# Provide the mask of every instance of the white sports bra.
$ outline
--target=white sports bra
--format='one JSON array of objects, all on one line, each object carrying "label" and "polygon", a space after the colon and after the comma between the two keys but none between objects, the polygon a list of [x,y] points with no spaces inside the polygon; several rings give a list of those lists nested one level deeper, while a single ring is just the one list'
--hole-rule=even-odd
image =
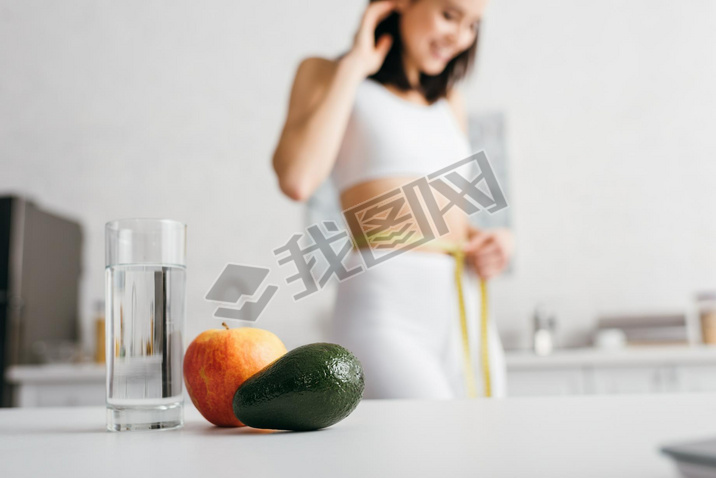
[{"label": "white sports bra", "polygon": [[374,80],[366,79],[358,87],[354,104],[331,176],[339,192],[349,187],[371,179],[393,176],[420,177],[438,170],[468,156],[471,151],[469,141],[459,125],[447,100],[443,98],[428,106],[419,105],[399,97]]}]

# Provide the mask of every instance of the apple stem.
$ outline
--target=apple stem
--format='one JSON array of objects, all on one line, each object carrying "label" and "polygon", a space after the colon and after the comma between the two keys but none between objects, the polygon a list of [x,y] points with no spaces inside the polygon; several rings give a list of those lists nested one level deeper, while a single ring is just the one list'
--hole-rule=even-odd
[{"label": "apple stem", "polygon": [[223,327],[227,330],[229,330],[229,328],[227,324],[225,323],[227,322],[222,322]]}]

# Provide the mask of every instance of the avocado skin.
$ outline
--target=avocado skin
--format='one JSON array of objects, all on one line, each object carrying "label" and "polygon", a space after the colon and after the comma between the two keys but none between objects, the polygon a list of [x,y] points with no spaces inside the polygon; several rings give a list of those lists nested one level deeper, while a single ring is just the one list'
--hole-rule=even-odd
[{"label": "avocado skin", "polygon": [[356,407],[361,400],[364,388],[364,374],[359,360],[349,351],[340,345],[328,343],[315,343],[298,347],[287,353],[246,380],[236,391],[233,401],[234,414],[244,424],[255,428],[302,431],[315,430],[333,425],[348,416]]}]

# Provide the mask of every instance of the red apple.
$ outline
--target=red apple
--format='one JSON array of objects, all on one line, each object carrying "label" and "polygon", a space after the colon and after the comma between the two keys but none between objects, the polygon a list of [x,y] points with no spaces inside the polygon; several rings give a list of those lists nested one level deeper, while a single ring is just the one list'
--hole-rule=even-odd
[{"label": "red apple", "polygon": [[246,426],[234,416],[232,403],[235,392],[242,383],[257,372],[286,353],[287,349],[277,336],[266,330],[250,327],[245,327],[230,329],[224,324],[225,329],[212,329],[203,332],[192,341],[185,354],[183,367],[184,379],[188,393],[194,405],[205,418],[215,425],[224,427],[239,426]]}]

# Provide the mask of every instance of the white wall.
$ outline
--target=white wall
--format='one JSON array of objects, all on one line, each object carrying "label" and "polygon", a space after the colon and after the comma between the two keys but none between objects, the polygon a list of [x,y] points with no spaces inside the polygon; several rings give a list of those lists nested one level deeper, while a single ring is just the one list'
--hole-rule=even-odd
[{"label": "white wall", "polygon": [[[169,1],[0,1],[0,192],[22,192],[48,208],[81,220],[86,234],[82,319],[88,329],[92,301],[103,296],[103,224],[110,219],[134,216],[171,217],[189,224],[188,338],[218,324],[203,296],[226,261],[273,265],[272,282],[281,281],[289,272],[276,267],[271,251],[302,228],[301,207],[280,196],[268,162],[283,120],[292,75],[299,60],[306,55],[334,55],[348,47],[365,1],[259,2],[214,0],[187,5]],[[487,12],[478,73],[465,87],[471,112],[506,111],[513,193],[510,199],[518,242],[514,276],[495,280],[491,288],[495,315],[507,346],[526,346],[530,334],[529,316],[537,300],[549,300],[559,311],[562,343],[580,342],[598,312],[686,307],[694,288],[716,285],[716,220],[715,156],[716,11],[711,0],[653,1],[493,0]],[[257,325],[275,331],[290,346],[323,339],[332,296],[330,290],[295,304],[290,297],[298,289],[284,286]]]},{"label": "white wall", "polygon": [[516,278],[495,284],[494,296],[503,332],[523,343],[526,317],[535,301],[547,297],[559,311],[563,342],[579,341],[597,313],[636,310],[685,309],[695,288],[716,287],[716,190],[712,185],[716,172],[716,48],[716,3],[706,0],[670,2],[642,0],[593,2],[581,0],[521,1],[494,0],[489,8],[479,73],[471,88],[471,109],[503,109],[507,112],[512,150],[513,203],[518,246]]}]

